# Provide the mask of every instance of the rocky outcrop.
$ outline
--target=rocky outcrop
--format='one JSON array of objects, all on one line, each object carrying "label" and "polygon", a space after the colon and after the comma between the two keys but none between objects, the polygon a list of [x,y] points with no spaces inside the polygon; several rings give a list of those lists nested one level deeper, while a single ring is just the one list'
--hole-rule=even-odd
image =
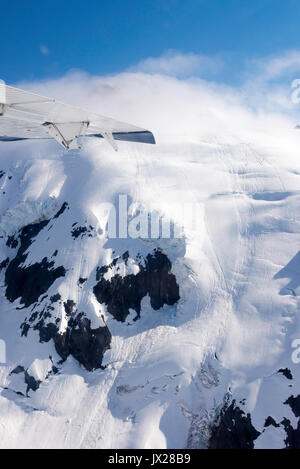
[{"label": "rocky outcrop", "polygon": [[66,331],[62,334],[56,332],[53,338],[57,353],[61,356],[62,360],[66,360],[69,355],[71,355],[88,370],[91,371],[98,368],[102,368],[102,361],[104,353],[110,348],[111,336],[109,329],[105,326],[94,329],[91,328],[91,322],[88,318],[84,317],[84,313],[78,313],[75,318],[69,318],[68,325]]},{"label": "rocky outcrop", "polygon": [[296,417],[300,417],[300,395],[299,395],[295,397],[292,394],[284,403],[284,404],[289,405],[292,411]]},{"label": "rocky outcrop", "polygon": [[[89,371],[101,368],[104,354],[110,347],[111,339],[111,334],[107,326],[95,328],[91,328],[91,321],[86,316],[84,312],[79,312],[76,308],[76,304],[71,300],[64,301],[58,293],[51,296],[48,301],[44,301],[48,296],[47,292],[56,279],[65,275],[66,271],[63,265],[55,267],[54,257],[58,254],[56,249],[51,259],[44,257],[41,261],[25,266],[30,247],[34,240],[50,221],[61,216],[69,207],[66,201],[51,219],[46,219],[23,227],[17,234],[9,238],[8,247],[16,252],[15,257],[6,259],[0,263],[0,269],[5,269],[6,298],[12,302],[19,298],[23,308],[32,307],[30,312],[23,321],[20,327],[22,336],[27,337],[30,330],[38,331],[41,343],[46,343],[52,340],[59,355],[64,362],[70,354]],[[106,304],[108,312],[117,320],[124,322],[131,308],[137,312],[136,320],[140,317],[142,299],[148,295],[153,309],[157,310],[166,305],[174,305],[179,299],[179,288],[175,275],[171,272],[172,264],[166,255],[160,250],[156,250],[144,259],[139,255],[137,260],[140,271],[136,274],[130,274],[123,277],[116,272],[108,281],[104,276],[109,270],[114,268],[119,260],[127,265],[130,256],[128,250],[121,256],[114,259],[110,265],[105,265],[98,268],[96,278],[97,282],[93,290],[98,302]],[[73,223],[72,238],[91,236],[92,226],[83,227]],[[61,307],[53,305],[58,301],[64,308],[67,325],[64,332],[60,332],[61,318],[54,312]],[[34,389],[36,385],[28,374],[27,379],[29,388]],[[89,279],[80,277],[77,284],[80,288]]]},{"label": "rocky outcrop", "polygon": [[25,370],[23,366],[18,365],[15,369],[12,370],[10,374],[17,374],[24,373],[24,381],[27,386],[26,393],[27,397],[30,390],[35,391],[40,387],[41,381],[36,379],[28,373],[28,370]]},{"label": "rocky outcrop", "polygon": [[[109,281],[104,278],[105,273],[116,264],[117,259],[114,260],[110,266],[103,266],[97,270],[97,278],[98,282],[94,287],[93,291],[98,301],[105,304],[109,313],[117,320],[124,322],[129,313],[130,308],[137,312],[136,320],[140,317],[141,307],[141,301],[145,296],[149,295],[152,308],[156,311],[166,304],[173,305],[180,299],[178,286],[175,275],[171,273],[172,264],[166,255],[159,250],[155,250],[153,254],[148,254],[145,260],[145,265],[139,263],[140,270],[136,275],[130,274],[123,277],[119,274],[113,275]],[[128,260],[128,256],[125,256],[126,261]]]},{"label": "rocky outcrop", "polygon": [[15,258],[11,260],[7,267],[5,274],[6,294],[7,299],[12,302],[18,298],[25,308],[29,306],[38,300],[41,295],[47,291],[57,278],[65,275],[65,268],[61,266],[54,268],[54,261],[50,261],[45,257],[39,262],[27,266],[23,266],[27,256],[26,252],[33,240],[38,234],[49,222],[49,220],[45,220],[38,223],[27,225],[20,231],[19,238],[20,245]]},{"label": "rocky outcrop", "polygon": [[286,437],[285,442],[286,448],[284,449],[300,449],[300,420],[298,420],[297,428],[293,428],[289,419],[286,418],[285,417],[281,423],[283,426],[286,433]]},{"label": "rocky outcrop", "polygon": [[235,401],[232,402],[230,406],[224,406],[218,419],[214,424],[212,428],[208,448],[211,449],[254,449],[254,441],[259,437],[260,433],[254,427],[251,421],[251,417],[249,413],[246,415],[239,407],[235,405]]}]

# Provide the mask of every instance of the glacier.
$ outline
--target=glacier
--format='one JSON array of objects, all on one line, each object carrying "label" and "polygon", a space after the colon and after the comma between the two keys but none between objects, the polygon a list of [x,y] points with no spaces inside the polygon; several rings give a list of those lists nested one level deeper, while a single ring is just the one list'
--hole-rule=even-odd
[{"label": "glacier", "polygon": [[[300,338],[299,304],[300,284],[300,221],[299,216],[300,188],[299,132],[293,129],[288,118],[270,113],[260,117],[245,109],[237,111],[236,103],[216,105],[217,100],[206,100],[200,112],[197,108],[201,95],[195,83],[179,83],[175,80],[152,77],[152,86],[159,88],[158,100],[162,98],[166,84],[175,92],[181,90],[175,101],[189,101],[191,115],[174,115],[175,129],[167,122],[165,109],[157,119],[152,106],[143,114],[145,123],[157,136],[157,146],[120,142],[117,154],[104,142],[88,141],[81,152],[58,150],[55,143],[2,143],[0,151],[0,197],[1,339],[6,343],[6,357],[0,365],[0,445],[4,448],[217,448],[225,447],[270,448],[299,447],[300,435],[300,365],[292,358],[294,341]],[[176,227],[182,224],[180,205],[189,204],[197,207],[197,225],[184,227],[181,237],[107,238],[102,234],[108,218],[101,208],[105,204],[115,205],[120,194],[126,194],[131,203],[131,215],[143,210],[170,217]],[[149,84],[149,77],[137,74],[136,79],[145,103],[151,97],[142,93]],[[117,98],[129,103],[124,91],[120,91],[114,78]],[[127,75],[121,79],[130,90],[132,85]],[[199,94],[194,107],[190,103]]]}]

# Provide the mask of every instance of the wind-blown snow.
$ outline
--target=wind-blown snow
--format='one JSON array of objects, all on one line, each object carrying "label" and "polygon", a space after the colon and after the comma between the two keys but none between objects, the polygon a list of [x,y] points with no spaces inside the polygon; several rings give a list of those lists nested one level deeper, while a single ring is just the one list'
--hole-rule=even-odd
[{"label": "wind-blown snow", "polygon": [[[71,354],[62,365],[57,365],[60,359],[52,341],[40,344],[38,331],[30,329],[27,336],[21,336],[20,325],[31,309],[18,310],[20,300],[10,303],[4,296],[4,276],[2,272],[1,337],[7,343],[7,363],[0,366],[0,439],[2,447],[165,448],[204,447],[208,444],[210,428],[226,399],[234,398],[245,412],[250,412],[253,426],[261,433],[269,415],[279,422],[286,416],[295,428],[297,419],[285,401],[292,394],[299,395],[300,365],[293,364],[291,342],[300,336],[299,310],[300,174],[300,133],[293,129],[292,120],[285,115],[248,110],[239,94],[199,82],[133,73],[109,78],[90,79],[80,76],[67,77],[55,82],[36,84],[34,90],[63,98],[70,102],[73,98],[93,110],[139,124],[154,131],[157,138],[157,146],[120,142],[117,154],[105,142],[87,141],[82,152],[63,153],[54,142],[2,144],[0,158],[2,171],[0,201],[2,238],[0,261],[16,256],[13,248],[6,245],[7,235],[16,235],[21,226],[52,218],[30,246],[24,265],[29,266],[45,257],[55,259],[55,266],[64,266],[67,275],[56,279],[47,296],[59,293],[63,301],[73,300],[79,312],[84,311],[94,329],[107,325],[112,335],[111,348],[103,354],[103,369],[87,372]],[[134,310],[124,323],[114,320],[104,305],[97,302],[93,294],[96,268],[129,251],[132,260],[139,252],[143,257],[159,247],[169,258],[180,289],[180,301],[153,311],[148,296],[142,300],[141,320],[134,321]],[[180,209],[174,211],[177,202],[197,205],[197,225],[186,228],[184,237],[177,239],[105,239],[100,235],[104,224],[99,204],[115,202],[119,194],[127,194],[134,206],[172,216],[176,225],[181,223]],[[285,431],[271,426],[254,442],[256,447],[284,447]],[[23,373],[9,375],[19,364],[41,384],[36,391],[27,392]],[[66,331],[68,317],[62,302],[56,302],[53,315],[60,319],[60,332]],[[89,234],[72,239],[72,225],[77,222],[79,226],[91,227]],[[121,274],[137,273],[137,265],[131,260],[127,266],[121,262]],[[281,368],[289,368],[293,376],[292,382],[277,371]],[[65,201],[69,206],[60,217],[53,217]],[[53,363],[60,372],[49,374]],[[80,285],[79,278],[88,279]]]}]

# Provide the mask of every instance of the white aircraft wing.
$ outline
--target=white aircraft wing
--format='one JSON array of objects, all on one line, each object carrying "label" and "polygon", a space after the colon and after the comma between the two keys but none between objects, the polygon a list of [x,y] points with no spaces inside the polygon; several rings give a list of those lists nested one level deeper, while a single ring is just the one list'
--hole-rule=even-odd
[{"label": "white aircraft wing", "polygon": [[0,141],[13,141],[29,139],[39,139],[54,138],[66,149],[80,148],[79,137],[97,137],[104,138],[117,150],[116,140],[120,140],[156,144],[153,134],[145,129],[106,117],[78,108],[67,105],[58,101],[6,85],[0,81]]}]

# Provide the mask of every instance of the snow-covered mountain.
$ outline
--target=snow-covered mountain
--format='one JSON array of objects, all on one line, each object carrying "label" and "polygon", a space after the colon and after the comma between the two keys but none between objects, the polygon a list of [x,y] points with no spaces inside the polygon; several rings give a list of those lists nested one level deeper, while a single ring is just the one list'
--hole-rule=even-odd
[{"label": "snow-covered mountain", "polygon": [[[63,152],[53,143],[24,143],[2,144],[0,151],[0,250],[1,283],[0,338],[6,345],[5,363],[0,364],[0,447],[125,448],[271,448],[300,447],[300,370],[293,341],[300,338],[299,304],[300,282],[300,226],[299,213],[300,191],[300,134],[282,118],[238,114],[233,103],[229,126],[223,108],[213,108],[211,101],[201,113],[197,124],[197,102],[191,110],[192,127],[178,125],[182,116],[172,116],[177,123],[176,132],[162,114],[155,121],[152,107],[147,127],[155,131],[157,146],[121,142],[117,154],[104,142],[89,140],[81,152]],[[148,213],[172,219],[171,237],[105,237],[109,207],[116,207],[116,226],[119,219],[120,197],[128,202],[128,220],[147,220]],[[196,96],[195,86],[168,81],[168,86],[182,88],[181,101]],[[191,207],[193,223],[184,223],[183,232],[176,236],[183,222],[183,207]],[[148,78],[138,76],[136,80],[142,89]],[[162,99],[164,89],[161,85],[158,100]],[[241,126],[232,127],[240,118]]]}]

